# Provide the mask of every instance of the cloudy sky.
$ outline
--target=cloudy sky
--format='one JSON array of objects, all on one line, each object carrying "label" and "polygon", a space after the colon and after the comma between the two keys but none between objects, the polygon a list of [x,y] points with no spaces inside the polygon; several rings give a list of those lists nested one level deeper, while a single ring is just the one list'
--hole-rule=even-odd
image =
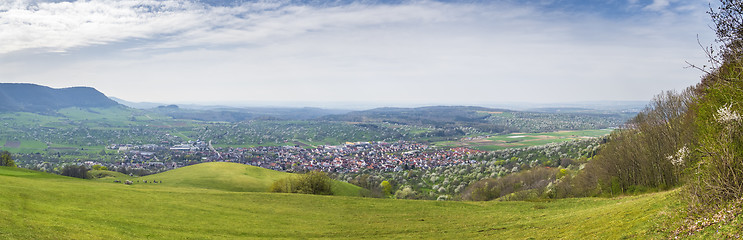
[{"label": "cloudy sky", "polygon": [[663,90],[682,89],[699,81],[700,72],[686,67],[686,61],[702,65],[706,63],[699,41],[704,45],[713,44],[714,38],[706,12],[710,1],[690,0],[461,0],[357,0],[284,0],[132,0],[128,1],[96,0],[77,1],[5,0],[0,5],[0,81],[34,83],[55,87],[92,86],[108,95],[131,101],[289,105],[317,105],[321,103],[346,102],[386,105],[439,104],[481,104],[505,102],[564,102],[610,100],[648,100]]}]

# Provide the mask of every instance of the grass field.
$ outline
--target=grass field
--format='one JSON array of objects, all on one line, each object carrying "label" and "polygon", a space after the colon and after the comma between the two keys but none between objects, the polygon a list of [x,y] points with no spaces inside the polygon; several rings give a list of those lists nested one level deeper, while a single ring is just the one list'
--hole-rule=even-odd
[{"label": "grass field", "polygon": [[[134,182],[133,186],[138,187],[148,185],[154,185],[168,187],[195,188],[221,190],[239,192],[267,192],[274,181],[294,175],[293,174],[271,170],[253,166],[235,163],[221,162],[208,162],[180,168],[160,173],[136,178],[121,174],[111,174],[115,176],[99,179],[97,180],[112,183],[114,179],[121,181],[130,180]],[[335,195],[342,196],[360,196],[361,187],[356,186],[345,182],[333,181],[333,191]],[[157,184],[151,183],[154,181],[162,182]]]},{"label": "grass field", "polygon": [[655,231],[657,220],[676,200],[672,191],[638,196],[609,199],[588,198],[559,200],[547,202],[446,202],[360,198],[354,197],[242,192],[234,192],[211,189],[140,184],[131,186],[76,179],[25,170],[0,167],[0,211],[0,239],[143,239],[286,238],[346,238],[387,239],[394,238],[417,239],[583,239],[664,238],[662,234]]},{"label": "grass field", "polygon": [[500,150],[510,148],[518,148],[570,141],[579,139],[601,137],[609,134],[613,130],[607,129],[600,129],[598,130],[564,131],[541,133],[518,133],[498,135],[485,138],[480,136],[464,138],[459,141],[454,141],[438,142],[434,145],[449,147],[469,147],[474,149],[487,151]]}]

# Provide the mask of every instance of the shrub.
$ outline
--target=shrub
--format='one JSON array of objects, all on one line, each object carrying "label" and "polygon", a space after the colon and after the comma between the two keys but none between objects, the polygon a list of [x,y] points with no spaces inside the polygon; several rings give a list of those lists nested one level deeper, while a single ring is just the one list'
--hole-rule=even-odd
[{"label": "shrub", "polygon": [[394,195],[396,199],[419,199],[420,197],[418,193],[419,192],[414,191],[410,186],[405,186],[405,187],[395,192],[395,195]]},{"label": "shrub", "polygon": [[278,180],[272,184],[270,191],[273,192],[295,193],[324,195],[332,195],[332,181],[326,173],[318,171],[313,171],[308,173]]}]

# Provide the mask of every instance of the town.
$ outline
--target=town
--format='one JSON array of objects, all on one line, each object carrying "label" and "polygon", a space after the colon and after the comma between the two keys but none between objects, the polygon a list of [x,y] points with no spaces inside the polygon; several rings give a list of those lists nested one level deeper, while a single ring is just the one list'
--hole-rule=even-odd
[{"label": "town", "polygon": [[[464,160],[466,155],[482,152],[466,148],[440,148],[410,141],[384,142],[348,142],[342,145],[328,146],[323,145],[312,148],[306,148],[298,146],[264,146],[245,148],[238,147],[214,148],[206,141],[190,141],[185,143],[170,146],[153,144],[138,145],[126,144],[116,144],[106,147],[111,150],[116,150],[121,153],[118,160],[109,162],[87,161],[80,163],[89,167],[96,165],[104,166],[110,170],[139,175],[145,175],[169,170],[198,163],[219,161],[240,163],[279,171],[292,172],[302,172],[316,170],[332,173],[351,173],[366,169],[385,171],[398,171],[410,169],[428,169],[443,166],[470,164],[477,161],[471,160]],[[43,163],[38,162],[31,168],[44,168]]]}]

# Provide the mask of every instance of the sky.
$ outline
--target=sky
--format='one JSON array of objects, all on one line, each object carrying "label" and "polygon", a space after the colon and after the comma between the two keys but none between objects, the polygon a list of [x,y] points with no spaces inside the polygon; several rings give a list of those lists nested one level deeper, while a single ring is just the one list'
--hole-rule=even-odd
[{"label": "sky", "polygon": [[292,1],[288,0],[131,0],[127,1],[97,0],[76,1],[4,0],[0,7],[0,81],[32,83],[54,87],[91,86],[107,95],[135,102],[222,104],[253,106],[265,105],[320,106],[336,103],[388,106],[428,105],[484,105],[506,102],[550,103],[592,101],[645,101],[666,90],[681,90],[698,82],[702,73],[688,67],[687,62],[699,65],[707,64],[703,48],[715,42],[708,15],[709,1],[689,0],[461,0],[379,0]]}]

